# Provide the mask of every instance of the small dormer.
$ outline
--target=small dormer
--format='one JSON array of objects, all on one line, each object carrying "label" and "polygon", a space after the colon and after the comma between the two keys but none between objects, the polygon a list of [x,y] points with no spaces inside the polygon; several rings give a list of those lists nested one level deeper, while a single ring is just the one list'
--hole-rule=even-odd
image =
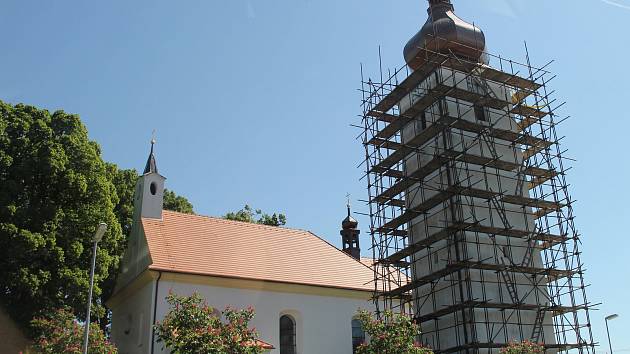
[{"label": "small dormer", "polygon": [[155,139],[151,140],[151,150],[143,173],[138,180],[136,187],[134,205],[134,219],[138,220],[142,218],[162,219],[162,214],[164,195],[164,183],[166,178],[159,174],[154,153]]}]

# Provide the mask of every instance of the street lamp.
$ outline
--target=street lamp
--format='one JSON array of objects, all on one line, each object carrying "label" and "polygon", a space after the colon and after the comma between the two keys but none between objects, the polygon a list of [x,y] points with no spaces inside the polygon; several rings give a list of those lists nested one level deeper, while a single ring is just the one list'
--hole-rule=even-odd
[{"label": "street lamp", "polygon": [[606,327],[607,331],[608,338],[610,350],[610,354],[614,353],[613,352],[612,349],[612,345],[611,343],[609,329],[608,325],[608,321],[611,320],[618,318],[620,316],[617,314],[613,314],[606,317],[605,318]]},{"label": "street lamp", "polygon": [[96,259],[97,245],[102,239],[103,236],[107,229],[107,224],[102,222],[101,222],[98,227],[93,238],[93,254],[91,266],[90,277],[89,295],[88,296],[87,313],[85,325],[83,347],[83,354],[87,354],[88,352],[89,329],[90,325],[90,316],[92,297],[94,276]]}]

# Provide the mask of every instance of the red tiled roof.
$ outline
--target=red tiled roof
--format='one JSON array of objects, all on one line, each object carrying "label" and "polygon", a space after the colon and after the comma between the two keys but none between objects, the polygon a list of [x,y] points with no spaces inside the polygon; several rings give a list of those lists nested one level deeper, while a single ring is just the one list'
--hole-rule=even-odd
[{"label": "red tiled roof", "polygon": [[162,220],[146,218],[142,219],[152,261],[150,269],[194,274],[259,280],[369,291],[373,291],[373,273],[371,269],[347,255],[322,239],[307,231],[232,221],[222,219],[164,211]]}]

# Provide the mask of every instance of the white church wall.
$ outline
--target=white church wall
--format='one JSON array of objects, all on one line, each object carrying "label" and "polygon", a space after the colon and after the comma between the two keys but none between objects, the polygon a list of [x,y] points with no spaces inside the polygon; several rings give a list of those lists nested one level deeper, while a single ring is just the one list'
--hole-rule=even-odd
[{"label": "white church wall", "polygon": [[143,279],[139,280],[144,285],[135,285],[140,289],[128,289],[127,296],[120,294],[121,300],[108,304],[112,310],[112,341],[117,347],[120,354],[150,353],[151,337],[151,333],[152,329],[151,322],[153,312],[154,280],[148,279],[148,281]]},{"label": "white church wall", "polygon": [[[167,277],[162,278],[159,285],[157,319],[163,318],[170,308],[165,299],[170,290],[180,295],[190,295],[196,292],[207,299],[209,305],[221,310],[228,306],[239,308],[245,308],[251,305],[255,308],[256,316],[250,324],[260,333],[260,339],[273,345],[276,349],[272,350],[271,354],[279,354],[279,320],[282,315],[288,314],[295,319],[297,332],[297,354],[352,354],[352,340],[351,321],[359,308],[373,310],[373,304],[368,300],[370,293],[366,291],[364,298],[307,294],[308,290],[314,293],[322,292],[321,288],[296,286],[302,290],[294,293],[269,290],[270,285],[260,282],[250,282],[247,289],[183,282]],[[160,343],[156,343],[154,353],[170,353]],[[251,283],[257,283],[259,288],[252,288]],[[355,296],[359,292],[347,291]]]}]

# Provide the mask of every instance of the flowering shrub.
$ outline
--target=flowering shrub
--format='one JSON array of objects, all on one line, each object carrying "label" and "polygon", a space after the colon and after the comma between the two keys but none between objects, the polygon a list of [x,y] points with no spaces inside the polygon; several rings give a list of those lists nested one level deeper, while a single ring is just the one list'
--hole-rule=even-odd
[{"label": "flowering shrub", "polygon": [[[56,354],[60,353],[77,354],[81,354],[83,341],[84,327],[77,322],[72,312],[64,309],[60,309],[47,316],[34,319],[31,323],[34,330],[37,334],[33,345],[33,349],[36,353],[47,354]],[[90,333],[88,347],[88,352],[92,354],[116,354],[118,351],[106,338],[103,332],[97,323],[90,324]]]},{"label": "flowering shrub", "polygon": [[526,340],[522,342],[514,342],[510,343],[507,347],[501,349],[500,354],[541,354],[545,352],[544,346]]},{"label": "flowering shrub", "polygon": [[370,337],[369,343],[362,344],[357,349],[357,354],[433,354],[432,350],[416,343],[416,339],[420,333],[418,325],[411,321],[408,317],[400,315],[395,315],[391,312],[385,312],[382,320],[373,319],[372,314],[366,311],[359,311],[358,317],[364,330]]},{"label": "flowering shrub", "polygon": [[174,354],[254,354],[263,353],[262,345],[257,341],[257,334],[255,329],[249,329],[248,324],[254,316],[254,311],[251,307],[244,310],[238,310],[228,307],[222,312],[225,322],[219,318],[213,308],[207,305],[203,299],[196,293],[189,297],[181,297],[172,293],[168,295],[167,300],[171,307],[164,319],[155,326],[158,341],[162,342]]}]

